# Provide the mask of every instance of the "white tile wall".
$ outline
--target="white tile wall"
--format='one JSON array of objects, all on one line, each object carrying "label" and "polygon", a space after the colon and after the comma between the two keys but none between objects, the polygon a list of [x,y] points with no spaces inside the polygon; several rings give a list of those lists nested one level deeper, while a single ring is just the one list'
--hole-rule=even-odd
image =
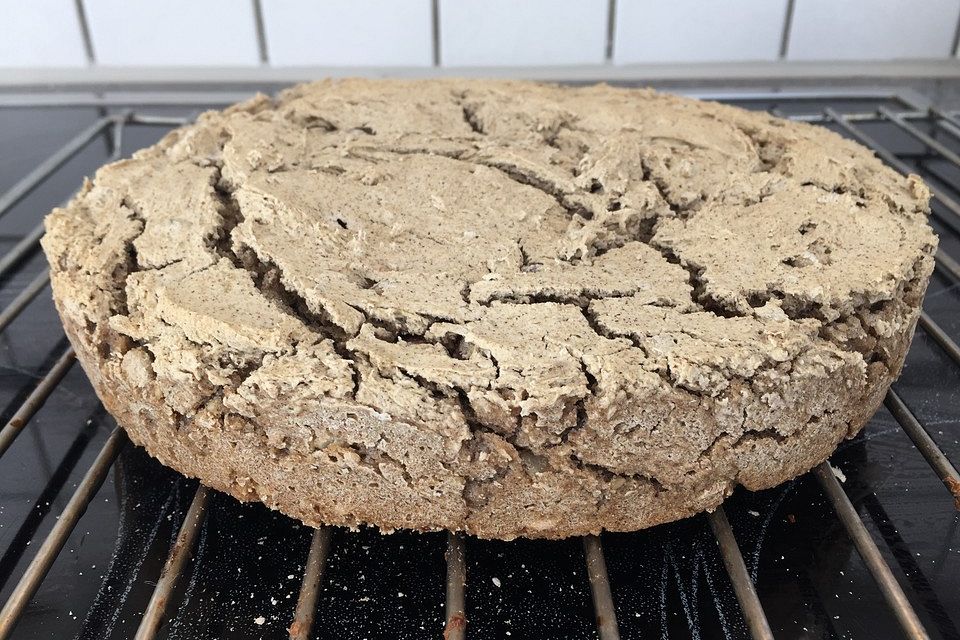
[{"label": "white tile wall", "polygon": [[432,13],[431,0],[263,0],[262,9],[270,62],[277,66],[315,65],[324,66],[429,66],[433,64]]},{"label": "white tile wall", "polygon": [[85,66],[86,60],[78,17],[73,0],[0,0],[0,67],[60,67]]},{"label": "white tile wall", "polygon": [[133,65],[255,65],[259,63],[255,24],[251,2],[243,0],[84,0],[96,59],[99,64],[128,66]]},{"label": "white tile wall", "polygon": [[[434,62],[434,19],[438,23],[440,63],[444,66],[534,66],[761,61],[778,59],[788,0],[435,0],[279,0],[0,0],[0,67],[84,67],[87,63],[76,3],[84,5],[96,64],[131,66],[258,66],[260,62],[253,2],[260,1],[270,65],[281,66],[428,67]],[[947,59],[956,55],[952,48],[960,14],[960,0],[795,0],[787,57],[791,60],[873,60],[919,58]],[[615,4],[611,61],[606,59],[609,4]]]},{"label": "white tile wall", "polygon": [[845,59],[852,60],[914,58],[942,58],[952,55],[951,47],[960,12],[960,0],[797,0],[787,55],[788,59],[807,60]]},{"label": "white tile wall", "polygon": [[439,7],[441,62],[444,66],[492,66],[601,64],[604,60],[606,43],[608,1],[601,0],[440,0]]},{"label": "white tile wall", "polygon": [[778,58],[787,4],[787,0],[669,0],[617,0],[613,59],[616,64],[659,62],[689,62],[774,60]]}]

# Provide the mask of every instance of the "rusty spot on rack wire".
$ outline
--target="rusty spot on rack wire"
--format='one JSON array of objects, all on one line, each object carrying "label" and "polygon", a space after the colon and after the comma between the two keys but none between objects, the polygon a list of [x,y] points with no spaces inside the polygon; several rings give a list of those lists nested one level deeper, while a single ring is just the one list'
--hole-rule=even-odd
[{"label": "rusty spot on rack wire", "polygon": [[288,628],[288,635],[292,636],[302,635],[305,630],[304,626],[299,620],[295,620]]},{"label": "rusty spot on rack wire", "polygon": [[461,613],[455,613],[446,624],[444,629],[443,636],[444,640],[450,640],[451,635],[457,632],[466,630],[466,617]]},{"label": "rusty spot on rack wire", "polygon": [[950,492],[954,497],[954,504],[956,509],[960,512],[960,482],[950,477],[946,477],[944,482]]}]

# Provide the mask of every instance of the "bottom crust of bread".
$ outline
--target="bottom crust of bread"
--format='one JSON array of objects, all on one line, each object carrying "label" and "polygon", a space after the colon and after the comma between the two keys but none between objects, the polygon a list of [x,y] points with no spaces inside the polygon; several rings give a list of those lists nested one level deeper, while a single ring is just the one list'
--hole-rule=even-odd
[{"label": "bottom crust of bread", "polygon": [[[497,476],[472,485],[459,476],[412,478],[399,467],[363,464],[355,453],[311,455],[274,447],[260,426],[226,412],[215,397],[188,420],[168,409],[157,380],[132,384],[115,355],[129,348],[120,336],[92,334],[65,319],[67,334],[100,399],[133,441],[162,463],[242,501],[257,501],[312,526],[372,524],[387,532],[397,529],[462,531],[484,538],[560,538],[610,531],[634,531],[716,509],[738,484],[752,490],[767,489],[804,473],[828,458],[842,440],[855,436],[878,408],[892,380],[899,374],[919,314],[916,308],[899,301],[900,330],[885,341],[886,361],[854,398],[843,397],[844,389],[836,388],[838,408],[815,417],[807,425],[786,436],[774,430],[741,434],[734,439],[720,438],[705,455],[703,469],[680,483],[666,486],[648,477],[619,475],[599,466],[571,462],[569,469],[532,472],[530,461],[517,461]],[[312,415],[306,422],[338,420],[336,407],[327,415]]]}]

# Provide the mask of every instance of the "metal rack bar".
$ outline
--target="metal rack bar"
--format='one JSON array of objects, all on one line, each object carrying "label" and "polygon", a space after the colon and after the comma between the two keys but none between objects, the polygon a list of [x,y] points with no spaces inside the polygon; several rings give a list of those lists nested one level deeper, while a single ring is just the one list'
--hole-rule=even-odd
[{"label": "metal rack bar", "polygon": [[600,640],[619,640],[620,637],[607,569],[599,536],[589,535],[582,537],[587,570],[591,591],[598,633]]},{"label": "metal rack bar", "polygon": [[894,390],[890,389],[885,398],[884,404],[916,446],[918,450],[934,470],[954,498],[956,508],[960,511],[960,474],[913,414]]},{"label": "metal rack bar", "polygon": [[[932,580],[933,576],[928,577],[924,565],[924,560],[918,558],[902,535],[897,524],[885,508],[875,492],[863,493],[857,505],[865,522],[868,516],[877,534],[884,542],[892,557],[891,566],[895,562],[913,593],[917,595],[916,609],[925,611],[929,617],[930,625],[938,631],[941,638],[955,640],[960,639],[960,631],[954,622],[948,608],[941,600]],[[960,518],[951,518],[952,523],[960,523]],[[941,558],[934,563],[939,566]]]},{"label": "metal rack bar", "polygon": [[28,422],[43,405],[59,383],[71,368],[75,361],[75,354],[73,349],[68,347],[58,359],[52,367],[17,410],[0,432],[0,456],[2,456],[20,433]]},{"label": "metal rack bar", "polygon": [[[127,120],[134,118],[133,113],[127,112],[119,116],[114,115],[101,117],[95,124],[83,131],[42,163],[0,198],[6,204],[0,204],[0,218],[14,205],[27,195],[67,161],[86,146],[98,135],[106,132],[107,127],[112,126],[115,130],[110,161],[118,159],[121,151],[122,127]],[[0,260],[0,278],[26,257],[35,251],[45,231],[42,219],[8,252]]]},{"label": "metal rack bar", "polygon": [[[114,107],[195,106],[199,104],[220,105],[226,106],[250,97],[257,91],[266,91],[290,86],[292,80],[266,80],[259,82],[233,82],[220,84],[221,89],[208,83],[209,90],[197,90],[195,84],[169,90],[161,90],[149,87],[126,89],[109,87],[105,90],[95,87],[65,91],[59,86],[53,93],[42,89],[29,92],[0,90],[0,109],[24,107],[42,108],[49,107]],[[822,89],[818,90],[757,91],[689,91],[677,90],[676,93],[706,100],[743,101],[789,101],[794,102],[853,99],[867,101],[896,101],[912,112],[918,107],[905,100],[900,93],[883,89],[847,90]]]},{"label": "metal rack bar", "polygon": [[[114,121],[113,125],[106,136],[106,140],[110,154],[109,162],[113,162],[119,159],[122,153],[124,127],[126,123],[125,119],[119,119]],[[132,114],[127,114],[126,119],[133,117]]]},{"label": "metal rack bar", "polygon": [[309,640],[313,627],[320,584],[329,552],[332,532],[331,527],[320,527],[315,530],[313,534],[305,568],[303,581],[301,586],[293,620],[288,630],[290,640]]},{"label": "metal rack bar", "polygon": [[[791,120],[816,124],[820,124],[827,123],[832,121],[829,117],[823,114],[795,114],[793,115],[782,116]],[[849,122],[877,122],[882,120],[881,116],[876,112],[853,112],[844,114],[844,118]],[[921,112],[904,112],[901,114],[904,118],[911,119],[918,119],[925,115]]]},{"label": "metal rack bar", "polygon": [[[100,128],[96,133],[102,133],[108,125],[113,125],[114,129],[112,150],[109,160],[113,161],[119,159],[122,149],[123,126],[128,123],[149,126],[179,126],[187,123],[189,119],[174,117],[141,115],[135,113],[127,112],[118,116],[114,115],[102,118],[96,122]],[[36,250],[39,242],[45,231],[42,221],[34,227],[8,252],[0,260],[0,276],[4,275],[24,258]],[[9,198],[12,192],[15,197],[14,188],[4,194],[3,199],[10,199],[10,206],[28,193],[47,177],[48,173],[16,199]],[[90,130],[84,130],[75,140],[86,134]],[[52,172],[67,160],[63,160],[53,168]],[[93,136],[85,140],[84,144],[89,144]],[[0,208],[0,217],[7,211]],[[36,168],[28,177],[37,172]],[[82,146],[73,152],[74,154],[79,151]],[[44,276],[49,280],[49,273]]]},{"label": "metal rack bar", "polygon": [[[905,175],[915,172],[913,170],[889,150],[849,122],[847,118],[828,107],[824,111],[830,122],[834,123],[855,139],[870,148],[888,164],[901,173]],[[938,188],[928,185],[933,196],[948,210],[952,213],[956,220],[940,219],[960,233],[960,204],[951,198]]]},{"label": "metal rack bar", "polygon": [[92,499],[102,484],[109,470],[126,441],[126,436],[118,426],[113,431],[82,480],[50,532],[41,545],[37,553],[11,594],[0,613],[0,640],[6,640],[10,637],[26,606],[35,593]]},{"label": "metal rack bar", "polygon": [[[93,139],[97,133],[103,133],[106,128],[112,124],[115,129],[110,161],[120,159],[123,127],[126,123],[148,126],[180,126],[189,122],[188,118],[145,115],[129,112],[118,115],[105,116],[96,122],[97,131],[91,136],[87,136],[94,127],[85,130],[56,153],[61,155],[73,151],[56,164],[50,162],[56,158],[51,156],[26,177],[4,194],[0,201],[10,203],[5,205],[0,204],[0,218],[12,206],[36,187],[54,171]],[[0,276],[4,275],[23,259],[34,251],[45,231],[42,221],[34,227],[8,252],[0,260]],[[46,174],[39,170],[45,165],[52,167]],[[73,150],[74,143],[82,140],[83,144]]]},{"label": "metal rack bar", "polygon": [[450,532],[445,556],[447,571],[445,601],[445,627],[443,635],[444,640],[464,640],[466,636],[465,596],[466,580],[465,543],[462,534]]},{"label": "metal rack bar", "polygon": [[960,346],[953,340],[946,333],[925,311],[921,311],[919,323],[924,332],[937,342],[940,347],[960,366]]},{"label": "metal rack bar", "polygon": [[941,269],[942,272],[946,272],[953,280],[960,282],[960,264],[950,256],[941,250],[938,250],[934,257],[935,258],[936,266]]},{"label": "metal rack bar", "polygon": [[193,548],[205,515],[210,492],[205,486],[199,485],[167,559],[135,636],[135,640],[149,640],[155,637],[163,618],[170,596],[180,577]]},{"label": "metal rack bar", "polygon": [[[824,112],[829,121],[836,124],[852,137],[874,150],[882,159],[898,171],[905,175],[913,172],[907,165],[888,150],[858,128],[851,124],[848,116],[839,114],[831,108],[827,108]],[[932,185],[928,185],[934,197],[942,203],[957,219],[956,221],[936,216],[943,222],[960,234],[960,204]],[[955,280],[960,281],[960,265],[942,250],[938,250],[935,256],[936,266],[947,273]]]},{"label": "metal rack bar", "polygon": [[937,123],[939,127],[947,131],[956,138],[960,139],[960,121],[955,116],[936,107],[931,107],[928,113],[938,119]]},{"label": "metal rack bar", "polygon": [[206,105],[223,107],[252,97],[257,90],[252,88],[248,91],[235,90],[231,91],[199,91],[195,90],[169,91],[146,90],[138,91],[127,91],[119,90],[106,92],[93,90],[51,93],[47,94],[15,94],[0,92],[0,109],[29,107],[37,109],[71,107],[77,108],[92,107],[99,108],[122,107],[195,107],[199,105]]},{"label": "metal rack bar", "polygon": [[44,270],[33,279],[0,313],[0,331],[4,330],[23,310],[47,285],[50,279],[48,270]]},{"label": "metal rack bar", "polygon": [[929,640],[929,636],[889,567],[846,494],[841,487],[829,462],[824,462],[813,469],[814,474],[824,490],[833,508],[864,561],[886,600],[893,610],[903,630],[908,637],[915,640]]},{"label": "metal rack bar", "polygon": [[11,208],[31,192],[65,163],[83,149],[86,145],[115,121],[116,116],[108,116],[99,119],[93,124],[80,132],[37,166],[0,197],[0,217],[8,213]]},{"label": "metal rack bar", "polygon": [[[51,472],[43,486],[37,486],[39,491],[27,515],[19,524],[15,532],[6,531],[7,546],[0,557],[0,593],[8,582],[12,577],[12,573],[26,553],[33,550],[29,545],[38,530],[50,512],[61,507],[56,502],[80,461],[89,444],[99,430],[103,409],[101,404],[82,421],[83,426],[78,430],[60,462]],[[8,519],[4,524],[11,524]]]},{"label": "metal rack bar", "polygon": [[0,259],[0,278],[4,275],[31,253],[36,250],[40,239],[44,233],[44,226],[42,222],[31,229],[26,236],[19,241],[15,246]]},{"label": "metal rack bar", "polygon": [[121,123],[148,126],[176,127],[188,124],[193,120],[191,118],[175,116],[163,116],[147,115],[131,112],[124,115],[121,120]]},{"label": "metal rack bar", "polygon": [[[823,94],[830,94],[829,97],[820,98],[821,101],[825,99],[866,99],[878,102],[885,101],[896,102],[903,107],[896,112],[905,119],[921,119],[926,117],[928,112],[920,105],[918,100],[909,98],[900,92],[876,93],[872,96],[857,92],[850,92],[843,95],[837,95],[830,92],[816,92]],[[773,109],[769,111],[774,115],[798,121],[821,124],[830,122],[830,117],[822,113],[784,115],[779,109]],[[875,122],[880,120],[882,116],[875,110],[863,112],[845,112],[844,116],[848,121],[857,122]],[[781,102],[785,100],[792,102],[803,102],[804,96],[803,92],[787,92],[782,96],[778,92],[768,94],[768,99],[772,102]]]},{"label": "metal rack bar", "polygon": [[773,634],[759,600],[757,593],[737,544],[731,526],[721,505],[713,512],[708,514],[708,520],[721,552],[723,562],[729,576],[752,638],[756,640],[773,640]]},{"label": "metal rack bar", "polygon": [[944,145],[940,141],[936,140],[907,121],[898,114],[891,111],[885,107],[880,107],[878,110],[881,115],[914,138],[921,142],[935,151],[960,169],[960,156]]}]

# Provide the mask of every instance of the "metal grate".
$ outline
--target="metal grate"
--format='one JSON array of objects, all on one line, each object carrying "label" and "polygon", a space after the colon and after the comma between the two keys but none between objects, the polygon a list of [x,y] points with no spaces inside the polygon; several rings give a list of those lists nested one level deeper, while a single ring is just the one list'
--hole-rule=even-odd
[{"label": "metal grate", "polygon": [[[960,267],[950,254],[960,238],[960,206],[955,195],[960,172],[960,121],[955,115],[921,103],[917,98],[896,94],[809,93],[707,96],[828,126],[874,149],[881,158],[900,172],[923,172],[934,192],[933,221],[945,242],[936,257],[936,273],[948,283],[947,293],[960,282]],[[31,102],[22,98],[0,104],[0,108],[78,105],[99,108],[100,116],[0,196],[0,218],[47,184],[63,165],[99,140],[107,142],[110,159],[121,157],[125,133],[131,128],[167,128],[184,124],[189,118],[156,114],[171,105],[191,108],[232,102],[236,94],[173,94],[143,97],[58,99],[48,95]],[[937,618],[936,606],[926,606],[928,620],[932,610],[936,633],[930,635],[891,565],[885,559],[869,528],[838,479],[843,474],[826,461],[812,472],[830,506],[877,585],[884,601],[908,638],[957,637],[949,612]],[[117,459],[128,443],[122,431],[115,426],[17,582],[0,613],[0,640],[12,637],[38,589]],[[191,554],[203,538],[212,492],[198,486],[138,624],[136,639],[157,638],[169,609],[193,584],[183,585]],[[745,623],[741,631],[751,638],[766,639],[774,637],[758,592],[755,560],[750,572],[724,508],[706,516],[727,577]],[[328,558],[337,543],[332,528],[314,531],[303,568],[302,581],[287,631],[291,640],[311,638],[323,621],[317,619],[317,606]],[[452,533],[446,538],[445,628],[425,631],[425,636],[459,640],[470,636],[471,609],[467,600],[468,540]],[[596,636],[603,640],[621,638],[615,601],[617,586],[607,569],[601,537],[589,536],[582,539],[586,574],[592,598]],[[892,389],[886,397],[886,407],[946,488],[960,511],[960,475],[923,422]],[[56,390],[75,362],[72,348],[60,350],[37,385],[16,404],[0,434],[0,455],[7,451]],[[0,259],[0,278],[11,279],[37,252],[42,227],[39,223],[24,233]],[[45,269],[26,284],[0,313],[0,332],[4,331],[50,283]],[[926,311],[919,322],[920,329],[951,359],[954,367],[960,366],[960,347]],[[893,127],[920,151],[897,154],[866,130],[876,126]],[[917,590],[917,575],[906,570],[910,560],[893,550],[912,592]],[[699,619],[681,591],[682,607],[691,626]],[[884,533],[883,518],[872,518],[888,545],[897,537]],[[723,636],[737,636],[737,628],[724,625]],[[717,606],[721,623],[732,614]],[[704,571],[712,592],[717,578]],[[665,621],[660,633],[667,638],[669,624]],[[698,629],[693,637],[712,637]],[[828,628],[823,637],[839,637]],[[118,101],[126,110],[115,112]]]}]

